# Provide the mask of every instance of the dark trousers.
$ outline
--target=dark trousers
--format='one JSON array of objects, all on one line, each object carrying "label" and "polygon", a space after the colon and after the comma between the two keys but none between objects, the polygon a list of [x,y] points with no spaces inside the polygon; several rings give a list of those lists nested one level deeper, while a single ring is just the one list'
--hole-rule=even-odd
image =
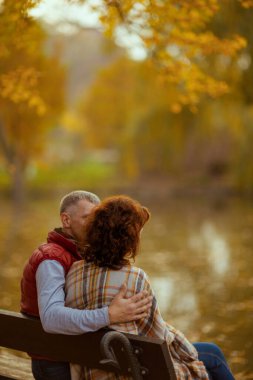
[{"label": "dark trousers", "polygon": [[35,379],[36,380],[71,380],[70,369],[69,363],[65,362],[61,362],[44,360],[40,360],[32,359],[32,372]]}]

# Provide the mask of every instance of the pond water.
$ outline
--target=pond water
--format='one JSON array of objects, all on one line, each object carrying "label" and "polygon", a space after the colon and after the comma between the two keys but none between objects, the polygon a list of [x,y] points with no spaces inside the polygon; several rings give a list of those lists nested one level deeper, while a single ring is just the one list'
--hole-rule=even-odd
[{"label": "pond water", "polygon": [[[143,268],[147,273],[157,296],[161,311],[165,320],[183,331],[191,341],[212,341],[218,343],[224,351],[238,380],[253,379],[253,236],[252,232],[253,220],[253,202],[234,199],[215,201],[175,199],[168,199],[154,205],[151,201],[145,203],[151,209],[152,216],[142,233],[141,249],[135,264]],[[59,225],[58,208],[58,201],[54,199],[50,201],[46,200],[32,201],[21,215],[16,212],[8,201],[0,200],[1,213],[0,226],[0,287],[1,291],[0,308],[19,311],[19,284],[24,264],[35,247],[45,240],[47,231]]]}]

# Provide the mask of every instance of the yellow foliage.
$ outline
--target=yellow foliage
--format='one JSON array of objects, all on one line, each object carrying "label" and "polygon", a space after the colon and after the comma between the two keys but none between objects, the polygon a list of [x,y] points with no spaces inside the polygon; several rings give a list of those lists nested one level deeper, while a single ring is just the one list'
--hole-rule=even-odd
[{"label": "yellow foliage", "polygon": [[253,7],[253,0],[240,0],[241,3],[243,7],[248,8],[249,8]]},{"label": "yellow foliage", "polygon": [[74,111],[66,110],[63,114],[61,118],[61,122],[64,128],[68,131],[77,131],[75,132],[82,130],[84,133],[85,129],[85,121],[80,122],[80,121],[77,117],[76,113]]},{"label": "yellow foliage", "polygon": [[0,88],[1,96],[10,100],[15,103],[19,103],[23,102],[27,103],[28,107],[34,108],[39,115],[45,114],[47,108],[45,103],[41,97],[37,92],[38,78],[39,74],[34,67],[20,67],[16,69],[0,76]]},{"label": "yellow foliage", "polygon": [[[101,15],[100,19],[104,26],[106,34],[115,37],[119,26],[126,33],[137,35],[146,50],[147,57],[153,61],[161,75],[165,76],[165,81],[173,84],[177,83],[187,97],[187,103],[194,107],[200,100],[202,95],[208,94],[213,97],[218,96],[228,91],[228,87],[223,81],[219,81],[214,75],[206,72],[202,63],[211,56],[225,55],[231,57],[235,57],[239,51],[247,45],[245,39],[237,35],[232,35],[226,38],[220,38],[209,30],[209,23],[218,12],[223,3],[229,6],[226,0],[168,0],[164,1],[128,0],[103,0],[103,6],[97,4],[96,9]],[[242,6],[247,7],[253,6],[253,0],[239,0]]]},{"label": "yellow foliage", "polygon": [[45,34],[41,26],[29,16],[28,11],[40,1],[33,0],[22,0],[10,1],[6,0],[1,3],[0,16],[0,57],[1,61],[0,74],[0,147],[9,167],[15,166],[15,162],[20,162],[20,167],[24,168],[32,157],[40,152],[45,142],[43,137],[47,129],[53,126],[56,117],[63,105],[64,72],[57,60],[46,56],[44,49]]},{"label": "yellow foliage", "polygon": [[179,103],[172,103],[170,106],[170,108],[171,112],[175,113],[176,115],[176,113],[180,113],[182,109],[182,105]]},{"label": "yellow foliage", "polygon": [[121,59],[100,72],[97,79],[86,93],[80,105],[81,120],[85,119],[86,131],[86,141],[92,146],[106,148],[117,148],[120,154],[122,172],[132,177],[142,174],[173,174],[173,170],[191,175],[191,171],[200,178],[223,181],[251,191],[253,187],[252,156],[252,105],[253,98],[252,83],[253,79],[252,30],[251,18],[253,10],[247,11],[238,5],[239,1],[247,9],[253,1],[235,0],[214,0],[142,1],[118,0],[105,2],[101,14],[106,30],[114,37],[119,25],[127,33],[134,33],[138,35],[146,49],[147,57],[143,62],[133,62],[129,59]]}]

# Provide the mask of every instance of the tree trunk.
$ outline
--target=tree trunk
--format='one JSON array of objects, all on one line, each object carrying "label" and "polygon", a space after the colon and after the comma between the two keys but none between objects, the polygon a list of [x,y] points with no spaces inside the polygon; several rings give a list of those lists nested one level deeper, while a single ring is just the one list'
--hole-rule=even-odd
[{"label": "tree trunk", "polygon": [[15,209],[21,210],[24,204],[25,200],[25,178],[26,160],[21,157],[18,153],[14,146],[9,143],[6,135],[3,122],[0,119],[0,149],[3,153],[10,176],[11,190],[11,194],[13,202]]},{"label": "tree trunk", "polygon": [[13,202],[15,206],[18,210],[21,210],[23,205],[24,205],[26,197],[26,191],[25,170],[25,165],[17,158],[15,158],[14,163],[11,170],[11,190]]}]

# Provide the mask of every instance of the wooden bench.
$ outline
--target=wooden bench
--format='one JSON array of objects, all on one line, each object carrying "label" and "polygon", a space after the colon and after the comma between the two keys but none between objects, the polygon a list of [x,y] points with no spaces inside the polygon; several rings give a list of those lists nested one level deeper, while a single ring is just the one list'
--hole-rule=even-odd
[{"label": "wooden bench", "polygon": [[[122,374],[127,374],[137,380],[150,380],[154,379],[165,380],[176,380],[176,377],[171,358],[166,342],[163,340],[152,338],[142,337],[131,334],[125,334],[105,329],[92,333],[86,333],[82,335],[73,335],[52,334],[46,333],[43,329],[39,319],[27,317],[19,313],[4,310],[0,310],[0,346],[20,351],[29,352],[57,360],[77,363],[92,368],[97,368]],[[1,367],[0,369],[0,379],[13,379],[10,374],[1,377]]]}]

